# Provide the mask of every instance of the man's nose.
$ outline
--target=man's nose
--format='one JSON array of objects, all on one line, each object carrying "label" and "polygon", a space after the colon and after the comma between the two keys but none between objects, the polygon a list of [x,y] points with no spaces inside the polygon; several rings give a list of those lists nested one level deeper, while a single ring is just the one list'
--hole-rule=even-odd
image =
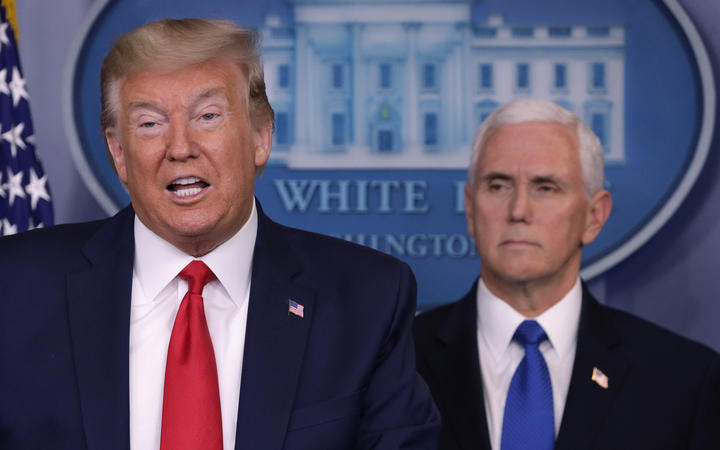
[{"label": "man's nose", "polygon": [[532,217],[532,209],[531,200],[527,190],[522,187],[515,190],[511,199],[509,214],[509,220],[512,222],[528,222]]},{"label": "man's nose", "polygon": [[178,118],[171,121],[168,136],[166,155],[167,159],[171,161],[183,161],[189,158],[196,157],[198,154],[197,147],[193,141],[190,128],[186,121]]}]

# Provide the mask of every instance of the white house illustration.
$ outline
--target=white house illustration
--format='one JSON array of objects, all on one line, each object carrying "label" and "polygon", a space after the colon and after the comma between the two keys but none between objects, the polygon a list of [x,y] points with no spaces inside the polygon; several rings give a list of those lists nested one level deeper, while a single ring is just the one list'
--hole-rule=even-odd
[{"label": "white house illustration", "polygon": [[484,24],[471,21],[471,0],[290,0],[295,16],[290,24],[270,13],[262,30],[265,74],[270,100],[276,112],[273,161],[294,168],[318,169],[421,168],[467,168],[472,140],[479,124],[499,105],[518,96],[549,99],[575,112],[594,130],[604,144],[606,163],[624,163],[624,84],[625,38],[623,25],[598,25],[505,24],[501,15],[490,15]]}]

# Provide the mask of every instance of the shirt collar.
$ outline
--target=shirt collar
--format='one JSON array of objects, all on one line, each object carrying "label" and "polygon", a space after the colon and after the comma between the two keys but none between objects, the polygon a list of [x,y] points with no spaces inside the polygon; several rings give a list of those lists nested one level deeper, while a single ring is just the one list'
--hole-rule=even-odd
[{"label": "shirt collar", "polygon": [[257,231],[258,219],[254,201],[251,213],[245,224],[228,240],[209,253],[199,258],[188,255],[160,237],[152,231],[136,217],[134,222],[135,248],[134,273],[146,298],[151,301],[169,284],[190,261],[198,259],[206,263],[235,304],[239,305],[249,294],[252,261]]},{"label": "shirt collar", "polygon": [[[492,358],[496,361],[500,360],[512,342],[512,338],[517,328],[522,321],[527,319],[504,301],[494,295],[480,278],[478,285],[477,294],[477,326],[490,351]],[[544,329],[553,348],[562,359],[573,347],[577,338],[577,332],[582,300],[582,291],[579,277],[573,286],[562,299],[535,319]]]}]

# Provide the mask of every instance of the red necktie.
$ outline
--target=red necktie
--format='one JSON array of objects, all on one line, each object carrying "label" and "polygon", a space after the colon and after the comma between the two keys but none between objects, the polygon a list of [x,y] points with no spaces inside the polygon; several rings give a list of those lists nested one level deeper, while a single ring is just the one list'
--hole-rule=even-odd
[{"label": "red necktie", "polygon": [[202,261],[194,260],[181,271],[179,276],[188,281],[188,291],[182,301],[174,323],[168,350],[163,403],[161,442],[161,450],[222,450],[222,424],[216,362],[204,311],[202,292],[205,285],[216,277]]}]

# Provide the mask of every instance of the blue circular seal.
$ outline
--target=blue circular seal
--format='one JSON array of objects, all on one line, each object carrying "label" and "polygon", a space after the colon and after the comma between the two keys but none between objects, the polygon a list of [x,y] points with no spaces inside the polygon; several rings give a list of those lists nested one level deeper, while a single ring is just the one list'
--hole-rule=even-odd
[{"label": "blue circular seal", "polygon": [[628,9],[626,1],[578,2],[574,0],[518,1],[424,0],[275,0],[264,2],[218,0],[161,2],[149,10],[143,0],[96,1],[67,69],[66,117],[76,165],[93,194],[109,214],[130,201],[108,163],[99,122],[100,104],[99,73],[103,58],[117,36],[147,22],[166,17],[216,17],[230,20],[261,31],[268,94],[277,117],[271,161],[256,185],[256,193],[269,215],[282,223],[326,233],[384,251],[407,261],[417,274],[421,302],[434,303],[459,297],[479,270],[474,245],[466,233],[462,194],[472,138],[479,124],[499,105],[518,96],[550,99],[578,114],[599,136],[605,149],[606,185],[614,198],[614,210],[602,233],[583,253],[583,277],[592,278],[618,263],[650,239],[683,202],[707,159],[715,121],[716,95],[709,58],[694,25],[676,0],[641,2]]}]

